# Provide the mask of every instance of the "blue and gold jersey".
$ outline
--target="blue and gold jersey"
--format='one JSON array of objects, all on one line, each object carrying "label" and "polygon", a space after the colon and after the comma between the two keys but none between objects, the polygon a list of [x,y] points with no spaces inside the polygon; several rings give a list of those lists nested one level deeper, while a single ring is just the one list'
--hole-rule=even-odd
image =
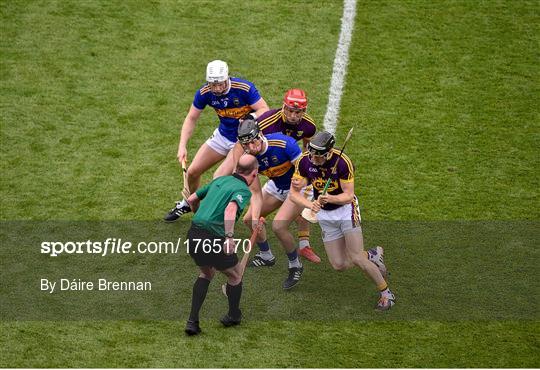
[{"label": "blue and gold jersey", "polygon": [[239,124],[239,119],[252,111],[250,106],[256,103],[261,97],[254,84],[248,81],[238,78],[230,77],[230,89],[226,94],[219,96],[214,95],[207,84],[203,85],[196,93],[194,98],[193,105],[200,110],[204,109],[207,105],[212,107],[216,112],[220,120],[219,131],[224,137],[233,142],[237,142],[237,132]]},{"label": "blue and gold jersey", "polygon": [[279,133],[265,135],[268,146],[264,152],[256,156],[259,164],[259,173],[266,176],[274,181],[276,187],[282,190],[289,190],[293,173],[295,168],[293,163],[302,155],[301,151],[295,140],[289,136]]}]

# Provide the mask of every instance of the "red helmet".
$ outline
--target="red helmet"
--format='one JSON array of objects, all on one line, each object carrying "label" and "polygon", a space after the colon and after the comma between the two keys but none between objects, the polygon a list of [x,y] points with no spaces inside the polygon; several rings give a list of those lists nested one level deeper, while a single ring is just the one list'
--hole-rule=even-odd
[{"label": "red helmet", "polygon": [[291,108],[302,109],[307,109],[308,102],[306,94],[303,90],[299,89],[292,89],[287,91],[284,97],[283,103],[287,106]]}]

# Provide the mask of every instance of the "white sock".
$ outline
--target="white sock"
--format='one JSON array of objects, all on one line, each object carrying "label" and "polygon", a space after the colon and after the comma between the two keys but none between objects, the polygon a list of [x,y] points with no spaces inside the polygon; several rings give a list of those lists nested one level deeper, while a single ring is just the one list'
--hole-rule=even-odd
[{"label": "white sock", "polygon": [[289,259],[289,268],[297,268],[302,267],[302,263],[301,265],[299,258],[294,259],[296,260],[290,261]]},{"label": "white sock", "polygon": [[299,248],[301,249],[309,246],[309,240],[302,239],[304,240],[299,240]]}]

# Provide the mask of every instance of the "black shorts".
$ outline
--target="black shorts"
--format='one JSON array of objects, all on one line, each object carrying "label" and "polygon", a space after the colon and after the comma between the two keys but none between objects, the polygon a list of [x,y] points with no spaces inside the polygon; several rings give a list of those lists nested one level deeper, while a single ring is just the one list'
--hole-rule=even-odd
[{"label": "black shorts", "polygon": [[186,241],[188,244],[189,253],[195,262],[197,266],[211,266],[221,271],[235,266],[238,262],[238,256],[234,253],[229,255],[225,254],[223,244],[226,238],[222,236],[217,236],[211,232],[203,228],[198,227],[192,224],[188,231]]}]

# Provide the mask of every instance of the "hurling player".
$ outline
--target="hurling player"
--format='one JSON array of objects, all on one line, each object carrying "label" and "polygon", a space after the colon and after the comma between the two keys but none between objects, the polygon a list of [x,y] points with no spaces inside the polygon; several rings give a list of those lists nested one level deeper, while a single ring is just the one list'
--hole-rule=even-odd
[{"label": "hurling player", "polygon": [[[220,122],[218,128],[214,130],[212,136],[200,147],[187,170],[188,189],[191,193],[199,188],[201,175],[215,164],[224,159],[237,141],[236,135],[240,119],[248,115],[255,119],[270,108],[261,96],[253,83],[236,77],[229,77],[228,64],[220,60],[215,60],[207,64],[206,77],[206,82],[196,93],[192,104],[182,126],[178,148],[177,159],[181,163],[187,159],[187,144],[193,133],[197,121],[206,105],[212,107],[217,114]],[[185,199],[176,203],[176,206],[165,215],[164,220],[168,222],[176,221],[183,214],[191,210]]]},{"label": "hurling player", "polygon": [[[302,208],[308,208],[317,213],[317,218],[322,231],[322,238],[329,261],[335,270],[342,271],[355,266],[361,269],[374,283],[379,291],[379,300],[376,306],[377,310],[384,311],[390,309],[395,304],[395,296],[390,290],[385,280],[386,270],[383,259],[384,250],[380,247],[364,251],[363,239],[360,214],[357,199],[354,193],[354,167],[350,159],[345,155],[334,149],[335,139],[331,133],[324,131],[316,134],[308,145],[308,149],[297,162],[290,193],[290,199]],[[301,193],[300,189],[312,183],[316,200],[312,202],[306,199]],[[288,225],[283,221],[275,231],[280,240],[287,242]],[[281,213],[282,207],[274,219],[286,219],[286,215]],[[330,184],[326,193],[322,193],[329,178]]]},{"label": "hurling player", "polygon": [[[287,91],[285,94],[282,107],[279,109],[273,109],[266,112],[257,119],[260,128],[264,135],[272,133],[280,132],[293,138],[297,141],[302,140],[303,149],[305,150],[310,140],[316,131],[316,126],[312,117],[306,113],[308,101],[305,91],[295,88]],[[309,223],[303,218],[300,215],[296,221],[298,225],[298,230],[299,248],[298,252],[301,256],[314,263],[320,263],[321,259],[313,250],[310,246],[309,239]]]},{"label": "hurling player", "polygon": [[[302,152],[294,139],[281,133],[275,133],[267,135],[262,134],[256,121],[248,119],[241,123],[238,130],[238,140],[246,153],[253,155],[257,158],[259,165],[259,173],[268,177],[269,179],[262,189],[262,205],[260,211],[260,216],[265,216],[280,207],[287,198],[290,187],[295,164]],[[303,267],[299,259],[295,243],[285,250],[288,258],[289,275],[283,284],[283,289],[289,289],[298,283],[303,271]],[[257,240],[260,251],[255,256],[251,263],[251,267],[274,266],[276,259],[269,250],[266,232],[263,226]],[[250,206],[243,220],[248,226],[259,217],[258,210],[254,210]]]},{"label": "hurling player", "polygon": [[[264,113],[257,119],[260,129],[264,135],[275,133],[282,133],[293,138],[297,141],[302,140],[304,151],[311,138],[316,133],[316,126],[313,119],[306,113],[308,102],[306,94],[302,89],[289,89],[285,94],[281,108],[270,110]],[[299,248],[298,253],[305,258],[314,263],[320,263],[321,259],[316,254],[310,246],[309,239],[309,223],[299,215],[297,220],[298,228],[298,240]],[[221,175],[231,173],[238,158],[243,154],[244,150],[238,143],[231,154],[221,165],[218,171]],[[266,259],[272,259],[273,255],[270,247],[266,244],[261,244],[260,249]],[[274,193],[269,193],[282,202],[284,197]],[[306,190],[306,195],[310,195],[310,190]],[[257,201],[252,204],[258,204]]]}]

